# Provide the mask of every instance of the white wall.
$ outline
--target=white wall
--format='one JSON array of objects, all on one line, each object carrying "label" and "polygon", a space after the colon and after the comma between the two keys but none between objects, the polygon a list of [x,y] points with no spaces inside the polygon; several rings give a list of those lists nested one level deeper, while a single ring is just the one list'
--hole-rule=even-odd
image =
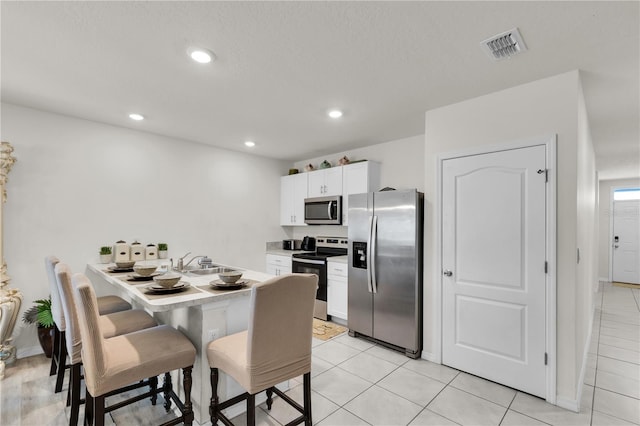
[{"label": "white wall", "polygon": [[[2,104],[2,139],[13,144],[17,161],[9,177],[7,202],[4,207],[5,254],[12,286],[20,289],[24,294],[23,310],[31,305],[33,300],[48,296],[49,290],[44,268],[44,257],[53,253],[75,271],[84,271],[86,262],[98,260],[98,248],[121,239],[131,243],[135,237],[144,243],[168,242],[170,257],[179,257],[188,252],[208,255],[218,262],[264,271],[265,242],[285,238],[286,234],[279,224],[279,181],[289,167],[286,163],[199,144],[11,105]],[[18,323],[16,345],[20,349],[37,345],[34,327],[25,328]]]},{"label": "white wall", "polygon": [[599,182],[599,238],[598,275],[601,280],[610,280],[610,252],[612,241],[610,232],[612,208],[611,203],[612,189],[622,187],[640,187],[640,178],[631,178],[633,179],[605,180]]},{"label": "white wall", "polygon": [[[398,189],[416,188],[420,191],[424,191],[424,134],[411,137],[336,153],[320,157],[312,158],[296,162],[293,166],[304,172],[304,166],[310,163],[317,169],[324,160],[328,161],[334,166],[338,164],[338,160],[346,155],[352,161],[364,159],[380,163],[380,188],[391,187]],[[290,227],[286,228],[291,238],[300,239],[304,236],[347,236],[347,227],[343,226],[323,226]]]},{"label": "white wall", "polygon": [[[426,354],[438,358],[432,351],[439,351],[437,321],[433,313],[438,311],[435,307],[441,300],[434,300],[436,286],[440,284],[440,275],[434,272],[440,268],[435,264],[436,242],[436,226],[433,203],[437,195],[436,159],[439,154],[484,146],[500,144],[542,135],[557,134],[557,230],[557,257],[558,267],[556,272],[557,286],[557,393],[559,401],[579,401],[578,394],[580,385],[577,371],[582,367],[582,351],[577,347],[590,324],[576,316],[576,304],[584,304],[584,300],[576,300],[576,276],[578,165],[577,149],[579,126],[579,73],[574,71],[512,88],[427,112],[425,128],[425,198],[427,202],[425,230],[425,304],[424,341]],[[583,249],[588,251],[589,242],[585,242]],[[585,141],[585,152],[590,141]]]},{"label": "white wall", "polygon": [[576,244],[577,254],[575,288],[576,310],[575,314],[576,330],[575,344],[576,360],[581,357],[580,363],[576,361],[574,374],[578,377],[577,392],[577,400],[580,401],[586,367],[586,361],[592,329],[594,308],[593,303],[593,295],[598,289],[598,229],[597,213],[598,209],[598,186],[595,162],[595,154],[592,142],[581,83],[578,81],[577,115],[578,119],[577,150],[577,186],[576,201],[577,205],[576,230]]}]

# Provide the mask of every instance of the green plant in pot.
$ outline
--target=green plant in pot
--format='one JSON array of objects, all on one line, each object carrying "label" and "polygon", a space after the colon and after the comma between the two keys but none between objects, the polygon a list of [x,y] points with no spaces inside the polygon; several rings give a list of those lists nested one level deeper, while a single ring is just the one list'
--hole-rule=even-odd
[{"label": "green plant in pot", "polygon": [[52,354],[53,338],[53,332],[54,322],[51,309],[51,299],[50,298],[35,300],[33,306],[24,312],[23,317],[23,322],[27,324],[37,324],[38,339],[43,350],[47,358],[51,358]]},{"label": "green plant in pot", "polygon": [[158,254],[158,258],[162,259],[166,259],[168,254],[168,245],[165,243],[159,243],[157,244]]},{"label": "green plant in pot", "polygon": [[110,246],[102,246],[100,249],[100,259],[102,263],[110,263],[112,258],[112,247]]}]

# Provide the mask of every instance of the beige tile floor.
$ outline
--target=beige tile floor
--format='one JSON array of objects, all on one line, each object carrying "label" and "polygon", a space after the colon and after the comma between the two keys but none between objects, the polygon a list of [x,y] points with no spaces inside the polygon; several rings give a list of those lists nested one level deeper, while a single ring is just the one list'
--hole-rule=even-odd
[{"label": "beige tile floor", "polygon": [[[312,404],[314,423],[320,426],[341,425],[587,425],[631,425],[640,423],[640,290],[615,287],[607,283],[596,296],[596,310],[580,413],[574,413],[548,404],[540,399],[450,368],[421,360],[411,360],[398,353],[360,339],[353,339],[346,334],[327,341],[314,340],[312,375]],[[0,425],[67,425],[68,410],[65,406],[65,392],[53,395],[54,380],[47,375],[49,362],[43,355],[20,360],[6,371],[7,377],[0,384]],[[167,418],[160,404],[154,408],[147,400],[111,413],[106,424],[127,425],[157,424]],[[276,400],[270,413],[263,404],[257,411],[257,424],[278,426],[286,423],[297,415],[281,400]],[[292,380],[290,393],[297,401],[302,399],[301,380]],[[241,425],[245,423],[243,415],[234,420]]]}]

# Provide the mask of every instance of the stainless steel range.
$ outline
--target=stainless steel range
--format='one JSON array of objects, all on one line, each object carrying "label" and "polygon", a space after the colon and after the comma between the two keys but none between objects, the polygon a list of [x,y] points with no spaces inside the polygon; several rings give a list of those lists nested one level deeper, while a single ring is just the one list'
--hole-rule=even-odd
[{"label": "stainless steel range", "polygon": [[316,237],[316,253],[307,253],[293,254],[292,259],[292,273],[309,273],[316,274],[319,278],[318,288],[314,310],[314,317],[324,320],[328,320],[327,309],[327,261],[328,257],[347,255],[348,251],[348,239],[343,237]]}]

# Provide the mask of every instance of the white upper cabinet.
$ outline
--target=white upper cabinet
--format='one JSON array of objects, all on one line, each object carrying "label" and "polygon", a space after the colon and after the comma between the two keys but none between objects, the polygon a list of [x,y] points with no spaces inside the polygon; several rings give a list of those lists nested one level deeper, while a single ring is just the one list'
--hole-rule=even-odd
[{"label": "white upper cabinet", "polygon": [[305,225],[304,220],[304,199],[307,198],[308,173],[290,175],[281,177],[281,190],[280,223],[282,226],[301,225]]},{"label": "white upper cabinet", "polygon": [[342,171],[343,167],[331,167],[333,168],[322,169],[308,173],[308,198],[341,195],[343,182]]},{"label": "white upper cabinet", "polygon": [[316,171],[285,176],[281,177],[281,201],[280,222],[281,226],[304,226],[304,199],[309,198],[342,195],[342,225],[348,225],[348,195],[376,191],[380,189],[380,164],[372,161],[364,161],[358,163],[318,170]]},{"label": "white upper cabinet", "polygon": [[342,208],[343,210],[342,225],[348,225],[348,199],[350,194],[354,194],[365,193],[379,190],[380,180],[380,164],[372,161],[363,162],[347,165],[342,167]]}]

